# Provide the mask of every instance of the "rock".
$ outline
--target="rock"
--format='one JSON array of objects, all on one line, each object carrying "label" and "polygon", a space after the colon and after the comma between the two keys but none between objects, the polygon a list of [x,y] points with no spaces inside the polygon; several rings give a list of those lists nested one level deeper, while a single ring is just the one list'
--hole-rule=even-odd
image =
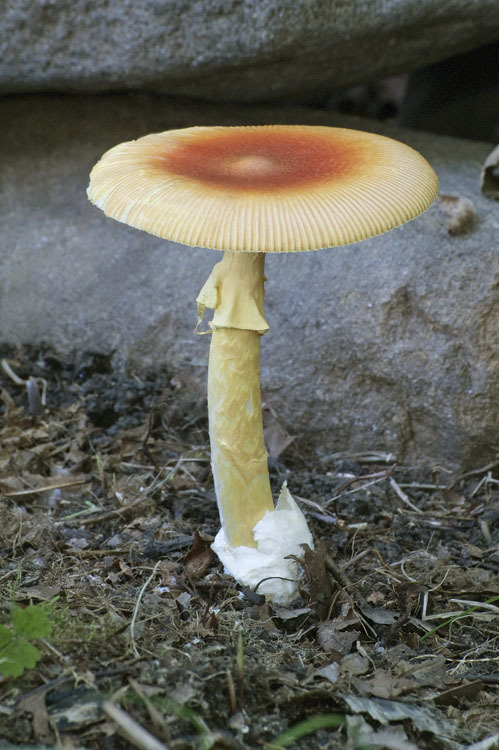
[{"label": "rock", "polygon": [[416,128],[442,134],[479,140],[499,141],[499,41],[412,72],[408,79],[408,84],[398,117],[398,122],[405,127]]},{"label": "rock", "polygon": [[498,0],[446,0],[323,0],[295,0],[285,3],[272,0],[126,0],[94,3],[88,0],[8,0],[0,6],[0,93],[39,92],[97,92],[136,89],[214,100],[253,101],[308,95],[312,92],[330,90],[411,70],[497,39],[499,30]]},{"label": "rock", "polygon": [[0,255],[0,339],[21,342],[47,340],[61,349],[116,349],[116,360],[128,360],[135,370],[166,365],[193,374],[204,390],[209,336],[195,336],[196,308],[195,299],[219,253],[173,245],[106,218],[85,199],[89,170],[104,151],[117,143],[154,131],[197,124],[289,122],[354,126],[395,136],[422,151],[439,174],[442,194],[465,199],[463,205],[473,204],[474,220],[463,232],[451,235],[445,226],[450,217],[438,202],[420,218],[381,237],[347,247],[267,258],[267,317],[272,330],[262,340],[262,382],[266,394],[288,432],[298,436],[298,444],[325,456],[338,451],[394,451],[399,461],[436,461],[449,466],[485,464],[497,450],[499,417],[499,204],[480,193],[480,169],[491,145],[413,132],[368,121],[352,120],[305,108],[197,105],[144,95],[116,95],[105,97],[34,96],[5,98],[1,113],[2,245]]}]

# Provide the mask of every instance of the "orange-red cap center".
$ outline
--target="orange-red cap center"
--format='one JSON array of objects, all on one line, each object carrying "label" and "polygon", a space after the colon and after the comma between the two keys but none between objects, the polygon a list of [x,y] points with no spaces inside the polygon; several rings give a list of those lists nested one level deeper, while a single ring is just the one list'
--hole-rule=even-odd
[{"label": "orange-red cap center", "polygon": [[282,191],[288,189],[304,188],[322,182],[340,179],[353,172],[361,160],[358,145],[338,136],[326,135],[313,130],[275,127],[267,129],[235,128],[211,133],[204,131],[188,141],[158,155],[157,164],[168,173],[193,179],[210,186],[237,191]]}]

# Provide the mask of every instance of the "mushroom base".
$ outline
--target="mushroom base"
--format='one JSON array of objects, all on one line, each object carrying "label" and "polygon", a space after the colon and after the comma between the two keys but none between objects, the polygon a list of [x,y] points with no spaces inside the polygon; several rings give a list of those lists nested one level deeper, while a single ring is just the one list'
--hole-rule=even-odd
[{"label": "mushroom base", "polygon": [[254,526],[253,535],[258,547],[238,546],[231,546],[222,527],[211,547],[222,562],[226,571],[242,584],[265,596],[270,600],[282,605],[289,604],[297,595],[300,575],[298,563],[294,560],[285,558],[290,555],[301,557],[303,553],[302,545],[306,544],[313,549],[313,540],[304,516],[284,483],[275,510],[269,510]]}]

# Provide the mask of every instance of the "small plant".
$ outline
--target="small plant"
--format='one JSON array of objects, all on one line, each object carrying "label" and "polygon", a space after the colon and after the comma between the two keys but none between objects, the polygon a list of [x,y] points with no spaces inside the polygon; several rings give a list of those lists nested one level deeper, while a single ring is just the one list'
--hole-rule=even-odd
[{"label": "small plant", "polygon": [[34,668],[41,657],[40,651],[33,645],[32,641],[41,638],[50,637],[52,626],[48,604],[41,604],[35,605],[31,604],[24,608],[15,607],[12,611],[10,621],[7,625],[0,625],[0,675],[7,677],[18,677],[23,674],[24,670]]},{"label": "small plant", "polygon": [[482,603],[478,603],[469,607],[468,608],[456,613],[449,614],[449,618],[431,630],[426,633],[421,637],[421,641],[423,641],[427,638],[433,635],[446,626],[451,626],[454,622],[463,618],[477,613],[477,617],[480,614],[485,614],[481,610],[485,610],[486,615],[487,610],[491,610],[497,614],[497,607],[492,606],[495,602],[499,601],[499,596],[495,595]]},{"label": "small plant", "polygon": [[337,728],[346,726],[346,720],[344,716],[336,714],[326,714],[313,716],[298,723],[282,734],[275,738],[267,746],[268,750],[281,750],[291,745],[303,737],[320,729]]}]

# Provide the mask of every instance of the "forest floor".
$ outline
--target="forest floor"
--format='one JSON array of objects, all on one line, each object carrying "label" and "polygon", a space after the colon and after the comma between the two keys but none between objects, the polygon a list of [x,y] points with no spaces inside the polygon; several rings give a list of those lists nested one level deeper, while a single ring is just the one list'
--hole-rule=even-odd
[{"label": "forest floor", "polygon": [[205,402],[183,377],[166,372],[143,377],[113,369],[112,358],[96,354],[64,356],[46,348],[0,346],[0,595],[0,747],[84,748],[88,750],[226,748],[318,750],[388,748],[396,750],[499,747],[499,460],[459,475],[440,467],[424,470],[402,465],[390,454],[334,455],[320,461],[305,453],[306,435],[289,442],[272,413],[266,427],[275,447],[270,466],[275,495],[284,480],[306,514],[316,542],[315,552],[303,551],[301,598],[286,608],[267,603],[258,593],[243,590],[224,571],[208,545],[220,527],[211,476]]}]

